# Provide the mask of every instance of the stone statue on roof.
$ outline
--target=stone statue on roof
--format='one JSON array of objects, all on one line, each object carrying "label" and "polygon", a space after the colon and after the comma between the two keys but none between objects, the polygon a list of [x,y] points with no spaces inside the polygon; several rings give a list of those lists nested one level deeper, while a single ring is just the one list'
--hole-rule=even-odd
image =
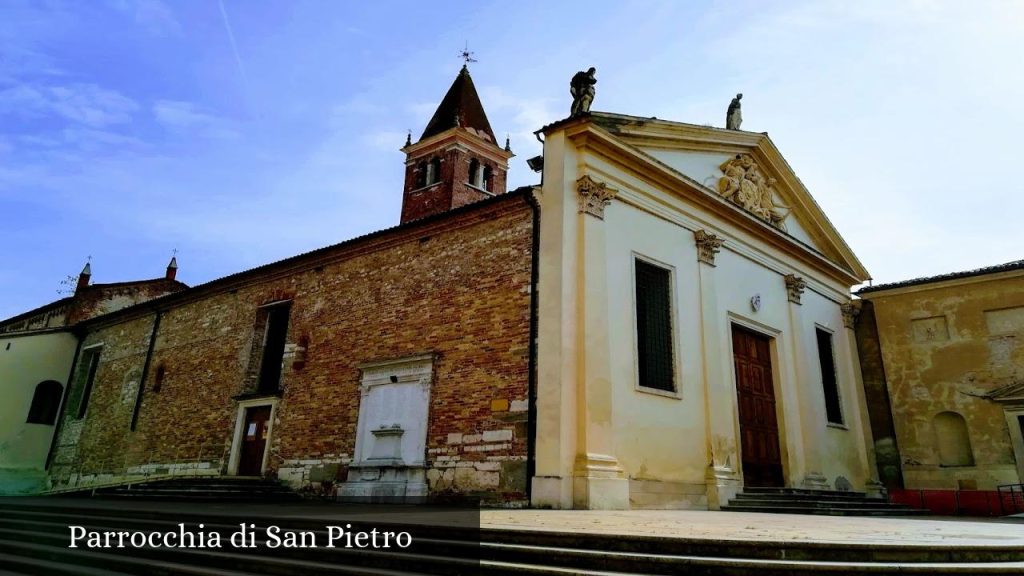
[{"label": "stone statue on roof", "polygon": [[597,81],[595,77],[596,70],[593,66],[586,71],[580,71],[575,74],[570,81],[570,92],[573,97],[573,101],[571,109],[571,116],[589,112],[591,104],[596,93],[595,85]]},{"label": "stone statue on roof", "polygon": [[728,108],[727,112],[726,129],[735,130],[739,130],[742,122],[741,106],[740,101],[743,95],[739,93],[732,100]]}]

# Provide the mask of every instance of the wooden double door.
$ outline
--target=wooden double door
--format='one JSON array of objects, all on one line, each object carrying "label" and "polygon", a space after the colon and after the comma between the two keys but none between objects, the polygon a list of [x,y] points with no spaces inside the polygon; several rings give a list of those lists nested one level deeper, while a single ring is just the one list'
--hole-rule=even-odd
[{"label": "wooden double door", "polygon": [[741,441],[741,454],[744,485],[755,487],[779,487],[784,486],[770,348],[770,338],[740,327],[733,324],[732,337]]}]

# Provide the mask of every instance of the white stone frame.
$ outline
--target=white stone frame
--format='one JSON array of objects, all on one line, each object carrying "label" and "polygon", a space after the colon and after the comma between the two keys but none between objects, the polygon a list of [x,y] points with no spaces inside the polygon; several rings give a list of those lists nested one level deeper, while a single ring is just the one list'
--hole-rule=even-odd
[{"label": "white stone frame", "polygon": [[236,418],[227,471],[228,476],[237,476],[240,462],[240,454],[246,411],[250,408],[265,406],[270,406],[271,410],[268,422],[267,439],[260,470],[261,475],[266,472],[274,430],[274,423],[280,398],[274,397],[264,397],[238,401],[236,412]]},{"label": "white stone frame", "polygon": [[[424,449],[418,460],[405,463],[410,466],[424,466],[426,461],[426,444],[428,433],[431,403],[430,399],[433,377],[434,362],[436,354],[427,354],[384,361],[365,363],[358,366],[362,374],[360,381],[360,403],[356,431],[356,440],[352,463],[357,466],[366,463],[369,455],[367,451],[367,434],[372,431],[364,430],[366,423],[366,415],[363,404],[370,391],[374,386],[397,383],[418,383],[426,396],[426,412],[422,430],[415,439]],[[392,381],[393,376],[397,379]]]},{"label": "white stone frame", "polygon": [[785,396],[783,389],[782,374],[783,366],[781,361],[784,343],[781,339],[783,332],[776,328],[732,312],[728,312],[726,324],[728,328],[728,361],[733,393],[733,421],[736,452],[735,474],[745,483],[743,476],[742,439],[739,417],[737,378],[734,359],[735,353],[733,346],[732,331],[734,325],[756,333],[769,339],[769,348],[772,367],[772,383],[776,401],[776,418],[784,487],[793,486],[790,474],[790,458],[788,442],[788,425],[783,404]]},{"label": "white stone frame", "polygon": [[[682,356],[679,348],[681,339],[677,333],[677,328],[682,324],[677,317],[681,309],[676,288],[676,267],[635,251],[630,252],[630,284],[632,325],[633,385],[634,391],[660,396],[682,400],[682,369],[680,365]],[[639,371],[639,342],[637,308],[636,279],[636,264],[638,260],[663,269],[669,272],[670,308],[670,331],[672,338],[672,375],[673,390],[668,391],[641,385]]]},{"label": "white stone frame", "polygon": [[1024,425],[1017,419],[1024,416],[1024,406],[1018,405],[1007,405],[1003,406],[1004,414],[1007,424],[1019,480],[1024,483],[1024,429]]}]

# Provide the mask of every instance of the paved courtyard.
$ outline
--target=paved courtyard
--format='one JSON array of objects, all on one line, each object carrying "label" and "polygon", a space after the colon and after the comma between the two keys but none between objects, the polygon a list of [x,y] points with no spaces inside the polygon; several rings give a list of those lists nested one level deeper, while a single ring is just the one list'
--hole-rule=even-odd
[{"label": "paved courtyard", "polygon": [[743,540],[863,543],[944,546],[996,545],[1003,546],[1024,545],[1024,518],[975,519],[959,518],[899,518],[847,517],[703,511],[577,511],[541,510],[484,510],[481,514],[481,526],[488,528],[507,528],[571,532],[642,535],[715,540]]}]

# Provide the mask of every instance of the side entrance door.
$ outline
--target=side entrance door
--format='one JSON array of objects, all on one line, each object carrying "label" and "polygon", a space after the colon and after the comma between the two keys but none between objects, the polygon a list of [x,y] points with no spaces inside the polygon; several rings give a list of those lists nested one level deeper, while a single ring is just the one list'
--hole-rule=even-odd
[{"label": "side entrance door", "polygon": [[734,325],[732,329],[732,334],[741,439],[742,468],[745,486],[760,487],[779,487],[784,486],[770,352],[770,338]]},{"label": "side entrance door", "polygon": [[271,410],[271,406],[260,406],[246,409],[238,471],[238,475],[245,476],[257,476],[261,475],[268,434],[268,427]]}]

